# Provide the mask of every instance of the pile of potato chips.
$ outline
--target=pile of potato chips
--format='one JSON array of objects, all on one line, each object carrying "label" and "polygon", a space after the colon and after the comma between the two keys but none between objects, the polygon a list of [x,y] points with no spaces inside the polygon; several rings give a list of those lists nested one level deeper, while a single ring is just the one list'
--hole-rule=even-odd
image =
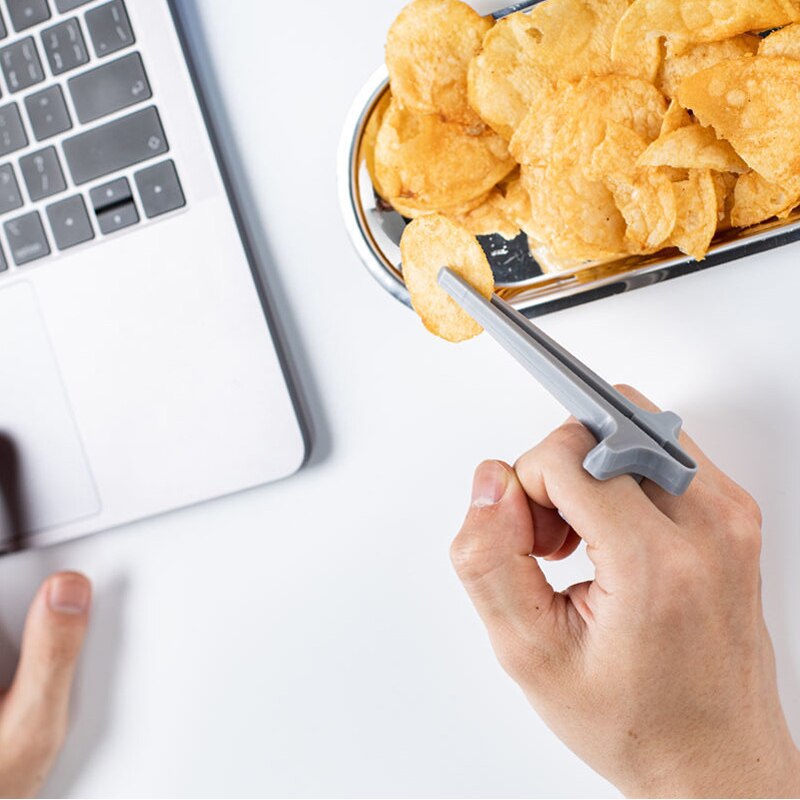
[{"label": "pile of potato chips", "polygon": [[[699,260],[704,258],[717,231],[787,216],[800,201],[800,0],[546,0],[528,13],[517,13],[494,23],[458,0],[414,0],[401,12],[388,33],[386,56],[391,82],[391,99],[371,121],[366,157],[377,193],[407,218],[444,217],[451,225],[408,226],[418,253],[420,235],[454,237],[453,225],[471,236],[497,232],[510,239],[524,231],[539,261],[551,271],[674,247]],[[462,327],[449,325],[448,339],[475,335],[464,314]],[[455,304],[442,293],[436,312],[451,314]],[[417,265],[404,256],[406,281]],[[428,302],[425,324],[438,329]]]}]

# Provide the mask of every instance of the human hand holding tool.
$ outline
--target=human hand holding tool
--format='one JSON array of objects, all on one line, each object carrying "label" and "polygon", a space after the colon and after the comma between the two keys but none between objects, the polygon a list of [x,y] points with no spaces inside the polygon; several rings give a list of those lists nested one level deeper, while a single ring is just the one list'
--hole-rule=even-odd
[{"label": "human hand holding tool", "polygon": [[[639,484],[626,475],[599,482],[581,466],[598,441],[573,418],[520,458],[514,468],[499,462],[485,462],[476,471],[471,508],[451,550],[454,565],[486,627],[498,658],[546,723],[575,753],[629,796],[796,797],[800,792],[800,756],[787,729],[777,689],[773,650],[763,617],[760,593],[761,514],[755,500],[717,468],[684,433],[679,443],[699,464],[696,478],[680,498],[649,481]],[[594,579],[555,593],[535,558],[564,559],[584,540],[595,571]],[[657,409],[634,390],[620,387],[633,402],[655,413]]]},{"label": "human hand holding tool", "polygon": [[[752,497],[717,468],[681,430],[680,418],[661,411],[632,388],[611,387],[497,296],[487,300],[456,274],[443,268],[438,284],[576,415],[517,461],[514,468],[500,462],[485,462],[476,471],[471,508],[451,550],[454,565],[487,628],[498,658],[549,726],[578,755],[627,794],[639,796],[797,796],[800,791],[800,756],[787,729],[777,690],[773,651],[763,617],[760,595],[761,512]],[[535,558],[564,559],[584,540],[595,569],[595,578],[557,594],[547,581]]]}]

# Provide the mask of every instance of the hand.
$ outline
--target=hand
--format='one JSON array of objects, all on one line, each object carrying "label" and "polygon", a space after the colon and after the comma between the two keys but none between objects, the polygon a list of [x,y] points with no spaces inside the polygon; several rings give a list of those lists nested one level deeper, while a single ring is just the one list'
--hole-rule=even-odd
[{"label": "hand", "polygon": [[[706,458],[686,435],[681,443],[700,464],[698,475],[685,495],[676,499],[646,480],[641,487],[628,475],[600,483],[582,469],[583,458],[597,443],[587,429],[572,419],[519,459],[514,469],[498,462],[486,462],[477,469],[470,512],[452,547],[453,563],[487,629],[498,659],[551,729],[581,758],[628,796],[800,797],[800,758],[788,731],[777,692],[774,657],[761,606],[759,565],[761,514],[753,499]],[[533,556],[560,559],[571,554],[583,539],[595,570],[595,579],[556,594]],[[632,389],[620,387],[637,405],[658,410]]]},{"label": "hand", "polygon": [[36,794],[44,782],[62,745],[67,728],[69,699],[74,672],[86,629],[92,590],[87,578],[75,573],[60,573],[50,577],[42,586],[33,601],[27,616],[19,664],[12,684],[0,701],[0,797],[29,797]]}]

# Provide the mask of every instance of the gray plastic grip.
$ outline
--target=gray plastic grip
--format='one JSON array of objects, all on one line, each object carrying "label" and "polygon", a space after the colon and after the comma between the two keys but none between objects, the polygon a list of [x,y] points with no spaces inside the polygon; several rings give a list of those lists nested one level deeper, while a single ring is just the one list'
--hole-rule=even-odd
[{"label": "gray plastic grip", "polygon": [[674,496],[684,493],[697,472],[697,465],[682,449],[678,441],[682,420],[672,412],[652,413],[638,407],[592,371],[512,307],[495,295],[488,301],[469,284],[448,268],[443,268],[438,275],[439,285],[506,350],[513,356],[574,416],[591,431],[599,443],[586,457],[583,467],[598,480],[605,480],[625,474],[649,478]]}]

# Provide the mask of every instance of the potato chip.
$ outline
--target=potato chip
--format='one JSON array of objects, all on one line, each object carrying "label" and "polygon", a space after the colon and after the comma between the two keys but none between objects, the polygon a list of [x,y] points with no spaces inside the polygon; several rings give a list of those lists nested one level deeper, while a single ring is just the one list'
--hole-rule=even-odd
[{"label": "potato chip", "polygon": [[758,53],[765,56],[783,56],[800,60],[800,24],[792,24],[774,32],[761,41]]},{"label": "potato chip", "polygon": [[588,75],[604,75],[612,72],[611,45],[616,28],[629,6],[629,0],[548,0],[534,7],[527,14],[533,26],[528,32],[536,62],[552,79],[576,80]]},{"label": "potato chip", "polygon": [[460,342],[478,335],[483,330],[438,284],[438,274],[443,267],[449,267],[489,300],[494,291],[494,277],[488,261],[477,239],[455,223],[440,215],[422,217],[410,223],[404,231],[400,245],[403,275],[414,308],[429,331],[451,342]]},{"label": "potato chip", "polygon": [[611,51],[615,74],[638,78],[652,84],[656,83],[663,59],[663,49],[661,40],[656,38],[650,39],[642,37],[632,43],[628,42],[624,48],[614,38]]},{"label": "potato chip", "polygon": [[527,14],[517,13],[499,21],[485,37],[481,51],[471,61],[468,73],[468,96],[470,105],[490,127],[505,138],[509,140],[529,109],[554,91],[554,84],[537,63],[532,52],[533,34],[538,30]]},{"label": "potato chip", "polygon": [[376,178],[392,205],[418,213],[436,211],[463,205],[483,196],[516,167],[508,153],[505,141],[491,132],[478,136],[466,135],[462,126],[442,121],[438,116],[418,116],[399,105],[395,97],[386,113],[377,138],[375,152],[375,170]]},{"label": "potato chip", "polygon": [[392,207],[402,216],[408,219],[414,219],[423,216],[429,216],[435,214],[439,214],[456,217],[468,214],[484,203],[489,197],[492,192],[487,192],[465,203],[459,205],[447,207],[443,207],[439,210],[421,210],[404,205],[401,201],[396,198],[391,203]]},{"label": "potato chip", "polygon": [[521,175],[522,184],[528,193],[530,201],[530,217],[521,227],[532,238],[547,247],[556,259],[576,261],[592,261],[612,257],[625,252],[625,222],[615,204],[612,194],[603,182],[586,179],[579,167],[565,168],[549,165],[545,167],[523,167]]},{"label": "potato chip", "polygon": [[586,259],[568,259],[558,258],[550,251],[548,247],[529,237],[529,248],[532,256],[544,274],[558,274],[568,270],[577,269],[586,270]]},{"label": "potato chip", "polygon": [[795,187],[800,194],[800,105],[800,61],[784,57],[758,57],[723,61],[686,79],[677,92],[682,106],[692,110],[703,125],[712,126],[719,137],[727,139],[747,164],[770,182],[779,184],[793,194]]},{"label": "potato chip", "polygon": [[607,124],[604,140],[595,149],[588,163],[584,165],[583,170],[588,179],[603,181],[612,177],[625,177],[633,175],[637,169],[637,161],[648,147],[647,141],[632,129],[627,126],[611,122]]},{"label": "potato chip", "polygon": [[734,189],[741,175],[733,173],[721,173],[712,171],[712,178],[714,183],[717,196],[718,218],[718,231],[723,231],[732,227],[731,215],[734,203]]},{"label": "potato chip", "polygon": [[549,0],[536,6],[528,13],[516,13],[500,21],[485,37],[481,51],[471,62],[468,79],[469,99],[472,106],[494,130],[509,139],[532,106],[539,105],[558,80],[574,81],[588,75],[605,75],[613,70],[610,55],[611,43],[616,26],[628,7],[630,0]]},{"label": "potato chip", "polygon": [[670,103],[663,119],[659,137],[663,137],[667,134],[686,126],[691,125],[693,121],[690,115],[674,98]]},{"label": "potato chip", "polygon": [[677,207],[675,193],[671,179],[656,169],[645,169],[639,171],[636,175],[628,178],[613,177],[609,181],[615,202],[626,223],[625,240],[628,250],[632,253],[645,253],[654,252],[664,246],[674,230],[677,219]]},{"label": "potato chip", "polygon": [[655,87],[641,80],[624,76],[586,77],[576,84],[562,84],[550,101],[532,109],[523,121],[511,141],[508,149],[521,164],[534,165],[554,164],[571,165],[586,162],[605,137],[607,125],[612,122],[629,127],[649,143],[656,139],[660,131],[666,108],[666,100]]},{"label": "potato chip", "polygon": [[682,55],[692,44],[721,41],[743,33],[769,30],[800,20],[800,0],[635,0],[621,20],[614,37],[612,56],[629,64],[641,48],[640,42],[665,37],[674,55]]},{"label": "potato chip", "polygon": [[531,218],[531,205],[530,196],[522,181],[521,177],[518,176],[508,184],[505,193],[505,213],[521,231]]},{"label": "potato chip", "polygon": [[718,198],[711,170],[691,170],[687,180],[673,183],[676,205],[676,223],[669,242],[678,247],[681,251],[699,261],[705,258],[717,228],[718,218]]},{"label": "potato chip", "polygon": [[479,50],[484,37],[493,24],[491,20],[480,16],[466,4],[457,0],[413,0],[399,15],[389,30],[386,47],[386,61],[390,76],[393,95],[405,106],[420,114],[440,114],[445,120],[463,124],[478,132],[483,128],[482,122],[470,107],[467,98],[467,72],[470,60]]},{"label": "potato chip", "polygon": [[731,222],[736,227],[748,227],[775,217],[786,217],[800,202],[800,194],[789,192],[777,185],[769,182],[756,172],[750,172],[739,177],[734,192],[734,204],[731,213]]},{"label": "potato chip", "polygon": [[755,54],[759,50],[760,37],[748,34],[743,34],[726,40],[691,45],[682,55],[674,55],[669,47],[661,68],[659,83],[661,89],[669,98],[674,98],[678,87],[684,79],[723,60]]},{"label": "potato chip", "polygon": [[391,102],[391,92],[386,92],[374,108],[365,127],[361,143],[361,152],[374,188],[378,195],[384,199],[388,199],[377,178],[375,168],[375,148],[378,134],[386,112]]},{"label": "potato chip", "polygon": [[505,195],[498,189],[493,189],[482,203],[475,208],[465,213],[456,214],[448,213],[444,215],[473,235],[478,236],[497,234],[508,240],[516,238],[520,232],[520,227],[515,221],[515,216],[512,210],[507,205]]},{"label": "potato chip", "polygon": [[727,141],[718,139],[713,130],[697,124],[692,124],[669,133],[650,144],[638,160],[640,165],[653,167],[668,166],[676,168],[702,170],[711,169],[721,172],[745,173],[749,169]]}]

